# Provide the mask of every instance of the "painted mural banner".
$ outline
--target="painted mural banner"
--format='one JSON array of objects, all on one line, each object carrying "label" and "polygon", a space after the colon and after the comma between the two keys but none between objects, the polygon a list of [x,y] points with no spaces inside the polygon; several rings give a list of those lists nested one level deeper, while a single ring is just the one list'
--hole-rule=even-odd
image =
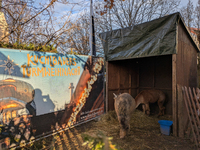
[{"label": "painted mural banner", "polygon": [[68,55],[53,53],[48,53],[32,51],[8,49],[0,48],[0,148],[8,148],[19,145],[23,146],[24,144],[32,141],[42,136],[50,134],[58,130],[64,129],[87,122],[87,121],[95,118],[104,113],[104,100],[103,91],[104,74],[103,70],[104,66],[104,62],[103,58],[79,55]]}]

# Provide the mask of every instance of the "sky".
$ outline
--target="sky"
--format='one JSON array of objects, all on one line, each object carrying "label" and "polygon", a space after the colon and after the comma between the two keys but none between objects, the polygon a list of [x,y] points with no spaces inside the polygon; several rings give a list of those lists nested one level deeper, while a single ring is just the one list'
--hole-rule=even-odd
[{"label": "sky", "polygon": [[[188,2],[188,0],[181,0],[180,5],[181,6],[186,6]],[[195,7],[198,1],[199,0],[192,0],[193,4],[194,8]]]},{"label": "sky", "polygon": [[[77,19],[75,18],[79,16],[77,14],[81,12],[85,9],[89,11],[90,4],[90,0],[68,0],[72,2],[71,3],[66,5],[61,3],[57,3],[54,5],[55,15],[55,16],[60,17],[66,14],[69,15],[69,12],[73,13],[71,14],[72,18]],[[183,7],[181,6],[186,6],[188,2],[188,0],[180,0],[180,4],[179,8]],[[195,7],[198,1],[199,0],[192,0],[193,4],[194,8]],[[35,4],[33,5],[36,5],[40,3],[42,3],[42,1],[41,0],[35,0]],[[93,3],[95,3],[103,0],[93,0]],[[43,1],[45,4],[46,2],[47,1]],[[179,11],[178,9],[177,11]]]},{"label": "sky", "polygon": [[[90,1],[91,0],[73,0],[73,3],[70,5],[64,5],[60,3],[59,3],[55,5],[55,10],[57,11],[55,11],[58,16],[61,16],[65,14],[70,11],[71,11],[72,7],[73,9],[72,14],[72,18],[74,18],[78,17],[77,14],[81,12],[82,10],[83,12],[83,8],[88,9],[89,11]],[[189,0],[180,0],[180,4],[179,8],[180,8],[187,5],[188,1]],[[193,4],[194,8],[195,7],[198,1],[199,0],[192,0]],[[93,4],[94,3],[102,0],[93,0]],[[76,5],[74,8],[74,4],[78,4],[80,5]],[[179,11],[178,9],[177,11]]]}]

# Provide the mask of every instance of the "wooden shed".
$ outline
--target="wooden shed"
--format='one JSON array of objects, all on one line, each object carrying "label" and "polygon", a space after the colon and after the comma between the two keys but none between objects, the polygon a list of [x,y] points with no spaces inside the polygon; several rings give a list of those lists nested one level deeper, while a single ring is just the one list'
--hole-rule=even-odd
[{"label": "wooden shed", "polygon": [[[177,100],[177,85],[180,85],[190,87],[197,87],[197,54],[200,50],[194,41],[181,16],[180,13],[175,13],[170,15],[131,27],[111,31],[100,34],[104,49],[106,64],[106,111],[113,110],[114,106],[113,93],[120,93],[127,92],[135,98],[140,91],[147,89],[157,89],[161,90],[166,94],[167,100],[165,104],[166,110],[166,114],[172,115],[173,119],[173,133],[175,136],[179,135],[179,124],[183,122],[187,114],[179,116],[178,114],[185,112],[180,112],[179,107],[184,107],[184,100]],[[150,105],[151,113],[153,112],[157,113],[158,109],[157,103]]]}]

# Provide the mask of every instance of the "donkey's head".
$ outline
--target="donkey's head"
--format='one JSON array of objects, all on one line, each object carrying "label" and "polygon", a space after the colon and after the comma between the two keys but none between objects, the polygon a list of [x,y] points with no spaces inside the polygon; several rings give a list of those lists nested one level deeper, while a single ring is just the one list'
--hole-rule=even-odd
[{"label": "donkey's head", "polygon": [[118,94],[118,95],[114,93],[113,92],[114,98],[115,101],[119,96],[121,93]]}]

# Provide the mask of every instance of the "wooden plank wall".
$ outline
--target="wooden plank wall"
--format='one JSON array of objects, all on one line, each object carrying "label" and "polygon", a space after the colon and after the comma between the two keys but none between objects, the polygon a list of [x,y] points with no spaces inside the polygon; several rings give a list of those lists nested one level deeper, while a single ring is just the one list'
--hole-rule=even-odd
[{"label": "wooden plank wall", "polygon": [[107,86],[106,87],[106,100],[108,105],[107,109],[110,110],[114,110],[114,106],[113,93],[119,94],[120,93],[126,92],[130,94],[134,97],[136,96],[137,92],[136,93],[138,82],[137,84],[138,77],[137,70],[138,65],[137,65],[136,61],[127,60],[123,60],[121,61],[117,61],[107,62],[107,68],[108,68],[106,72],[107,79],[106,82]]},{"label": "wooden plank wall", "polygon": [[[178,26],[178,51],[176,57],[176,75],[177,79],[176,84],[179,84],[180,86],[184,86],[193,88],[194,86],[196,89],[197,85],[197,51],[195,48],[193,43],[189,37],[181,21]],[[181,97],[180,93],[178,96],[177,107],[177,132],[178,136],[183,137],[184,135],[184,126],[188,125],[187,124],[188,119],[186,109],[184,105],[183,106],[184,102],[183,99],[179,98]]]},{"label": "wooden plank wall", "polygon": [[178,84],[189,87],[197,87],[197,51],[194,46],[191,40],[188,36],[186,32],[181,23],[178,26],[178,44],[177,63],[177,70],[176,68],[177,76],[177,84]]},{"label": "wooden plank wall", "polygon": [[176,88],[177,82],[177,76],[176,72],[177,66],[176,67],[177,62],[177,58],[176,56],[178,55],[174,54],[172,56],[172,111],[173,127],[173,135],[176,136],[177,136],[178,132],[177,134],[177,125],[178,127],[177,118],[177,113],[178,115],[177,110],[178,107],[177,104],[178,106],[177,101],[177,92]]},{"label": "wooden plank wall", "polygon": [[[172,64],[171,66],[172,60],[171,55],[167,55],[165,56],[161,56],[153,57],[143,58],[139,60],[139,91],[145,90],[148,89],[155,89],[162,90],[166,95],[166,101],[164,105],[166,106],[166,113],[171,115],[172,113]],[[157,104],[157,103],[153,104],[150,104],[151,110],[152,113],[156,113],[156,115],[159,111]]]},{"label": "wooden plank wall", "polygon": [[[172,84],[172,59],[171,55],[165,55],[167,56],[152,57],[144,58],[140,58],[127,60],[113,61],[107,62],[107,92],[106,92],[108,103],[108,110],[112,110],[114,109],[114,105],[113,94],[114,93],[118,94],[119,93],[127,92],[133,96],[135,98],[138,93],[143,90],[150,89],[159,89],[163,91],[167,96],[166,109],[166,113],[168,114],[172,114],[172,88],[171,90]],[[158,108],[157,103],[149,106],[153,109],[151,109],[151,112],[156,113],[158,113],[159,109]]]}]

